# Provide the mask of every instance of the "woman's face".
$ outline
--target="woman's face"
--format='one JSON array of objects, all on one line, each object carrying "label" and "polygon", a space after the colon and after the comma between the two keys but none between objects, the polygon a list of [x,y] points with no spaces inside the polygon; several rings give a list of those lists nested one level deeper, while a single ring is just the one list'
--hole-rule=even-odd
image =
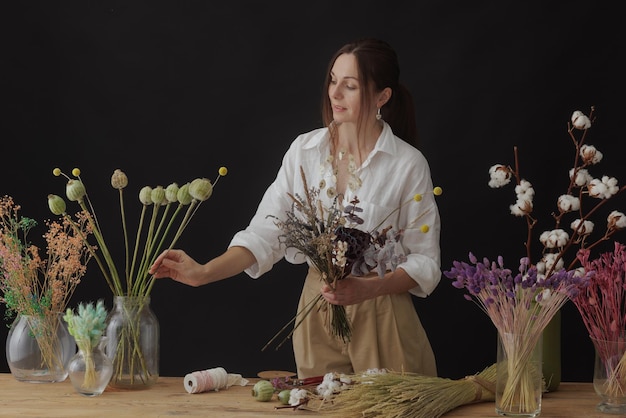
[{"label": "woman's face", "polygon": [[361,94],[363,94],[358,76],[358,71],[356,57],[352,54],[342,54],[336,60],[331,70],[330,79],[330,83],[328,87],[328,93],[333,114],[333,120],[338,123],[358,123],[361,104]]}]

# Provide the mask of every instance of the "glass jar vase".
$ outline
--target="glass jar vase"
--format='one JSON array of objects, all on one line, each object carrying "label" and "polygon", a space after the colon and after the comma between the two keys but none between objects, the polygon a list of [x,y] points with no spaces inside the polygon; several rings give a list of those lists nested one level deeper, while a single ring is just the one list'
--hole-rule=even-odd
[{"label": "glass jar vase", "polygon": [[67,365],[76,351],[76,347],[74,339],[70,334],[61,314],[44,316],[18,315],[9,330],[6,341],[6,357],[9,368],[15,379],[22,382],[49,383],[64,381],[68,377]]},{"label": "glass jar vase", "polygon": [[596,406],[597,410],[606,414],[621,415],[626,415],[626,337],[621,337],[615,340],[606,340],[590,337],[593,343],[595,351],[595,357],[593,381],[594,390],[601,400]]},{"label": "glass jar vase", "polygon": [[113,370],[112,360],[105,354],[101,348],[106,338],[102,338],[99,345],[91,348],[91,350],[86,351],[79,349],[69,362],[68,369],[70,379],[76,391],[81,394],[88,397],[98,396],[103,393],[111,378]]},{"label": "glass jar vase", "polygon": [[151,387],[158,379],[159,374],[160,338],[160,330],[158,321],[150,307],[150,297],[114,296],[114,308],[109,312],[105,334],[106,340],[106,353],[112,360],[113,372],[108,386],[123,389],[143,389]]},{"label": "glass jar vase", "polygon": [[535,417],[540,414],[543,388],[542,359],[542,335],[533,337],[522,333],[502,333],[498,332],[496,376],[496,411],[500,416],[521,417]]}]

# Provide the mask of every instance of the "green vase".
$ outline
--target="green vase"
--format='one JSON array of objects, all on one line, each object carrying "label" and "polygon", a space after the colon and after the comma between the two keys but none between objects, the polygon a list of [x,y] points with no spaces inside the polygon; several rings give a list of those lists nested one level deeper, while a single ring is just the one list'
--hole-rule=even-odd
[{"label": "green vase", "polygon": [[561,312],[559,309],[543,331],[543,374],[545,381],[547,391],[553,391],[557,390],[561,382]]}]

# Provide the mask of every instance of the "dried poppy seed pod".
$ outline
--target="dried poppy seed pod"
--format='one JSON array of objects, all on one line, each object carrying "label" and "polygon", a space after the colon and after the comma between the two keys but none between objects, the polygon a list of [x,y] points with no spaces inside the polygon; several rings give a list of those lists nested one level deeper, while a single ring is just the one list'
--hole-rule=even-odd
[{"label": "dried poppy seed pod", "polygon": [[124,188],[128,185],[128,179],[126,175],[122,170],[118,169],[116,169],[113,173],[111,179],[111,183],[112,187],[116,189],[120,189],[120,190]]},{"label": "dried poppy seed pod", "polygon": [[56,215],[61,215],[66,213],[66,204],[63,198],[57,195],[49,194],[48,197],[48,205],[51,212]]},{"label": "dried poppy seed pod", "polygon": [[192,197],[197,200],[201,201],[205,201],[211,196],[213,187],[211,183],[208,179],[204,178],[197,178],[191,182],[189,188],[189,192]]},{"label": "dried poppy seed pod", "polygon": [[179,190],[179,186],[175,183],[170,183],[165,190],[165,197],[168,202],[173,203],[178,201],[177,195]]},{"label": "dried poppy seed pod", "polygon": [[157,186],[153,189],[152,190],[151,195],[151,199],[154,204],[160,204],[165,203],[165,189],[161,186]]},{"label": "dried poppy seed pod", "polygon": [[190,204],[193,199],[189,192],[189,189],[190,183],[187,183],[180,187],[177,194],[177,199],[182,205],[186,205]]},{"label": "dried poppy seed pod", "polygon": [[139,195],[139,199],[142,204],[144,205],[148,205],[152,204],[151,196],[152,192],[152,188],[149,186],[144,186],[140,191]]},{"label": "dried poppy seed pod", "polygon": [[82,201],[82,200],[86,193],[86,189],[84,185],[80,180],[76,179],[69,179],[66,185],[66,194],[67,198],[71,201]]}]

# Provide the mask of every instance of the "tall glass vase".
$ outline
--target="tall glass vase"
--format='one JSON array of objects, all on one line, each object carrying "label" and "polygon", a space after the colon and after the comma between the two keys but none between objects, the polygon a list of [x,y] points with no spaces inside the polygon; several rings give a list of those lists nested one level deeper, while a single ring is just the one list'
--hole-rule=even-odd
[{"label": "tall glass vase", "polygon": [[60,314],[45,316],[39,316],[19,315],[12,324],[6,339],[6,357],[9,368],[15,379],[22,382],[43,383],[63,382],[68,376],[67,365],[76,351],[76,347],[73,337],[68,333],[67,325]]},{"label": "tall glass vase", "polygon": [[626,337],[622,337],[614,341],[598,339],[590,337],[594,345],[595,351],[595,358],[593,384],[596,394],[600,396],[601,400],[595,408],[603,413],[619,415],[626,415]]},{"label": "tall glass vase", "polygon": [[522,334],[498,333],[497,361],[496,370],[496,411],[500,416],[523,417],[534,417],[539,416],[541,409],[543,378],[542,371],[542,337]]},{"label": "tall glass vase", "polygon": [[114,296],[114,306],[107,319],[106,338],[106,354],[112,358],[113,366],[113,373],[109,383],[111,387],[123,389],[143,389],[151,387],[157,381],[159,374],[159,348],[160,330],[158,321],[150,307],[150,297],[142,297]]}]

